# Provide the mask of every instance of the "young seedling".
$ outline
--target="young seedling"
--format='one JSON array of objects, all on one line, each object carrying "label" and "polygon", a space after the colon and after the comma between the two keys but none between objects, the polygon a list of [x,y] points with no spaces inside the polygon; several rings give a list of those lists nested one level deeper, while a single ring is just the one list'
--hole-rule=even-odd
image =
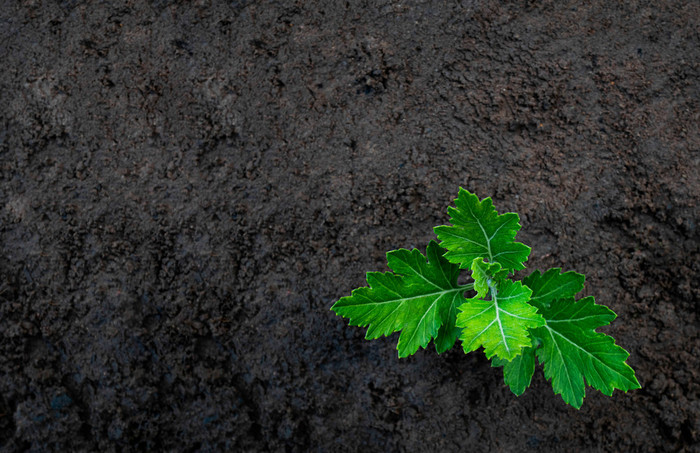
[{"label": "young seedling", "polygon": [[[575,298],[584,286],[584,275],[554,267],[543,273],[535,271],[521,281],[511,280],[513,272],[523,269],[531,248],[514,240],[520,227],[518,214],[512,213],[498,214],[489,197],[480,201],[476,195],[461,188],[454,207],[448,207],[451,225],[434,227],[440,243],[431,240],[424,255],[418,250],[398,249],[387,253],[388,265],[393,272],[367,272],[367,286],[353,290],[350,296],[341,298],[331,308],[336,314],[348,318],[350,325],[368,327],[365,339],[374,339],[400,331],[397,348],[399,357],[410,356],[433,340],[438,354],[452,348],[459,337],[466,353],[482,348],[494,367],[503,367],[505,382],[515,395],[521,395],[530,384],[534,372],[536,357],[543,366],[545,377],[551,381],[555,393],[560,394],[565,402],[578,409],[583,403],[586,383],[610,397],[615,389],[626,391],[640,387],[633,369],[624,362],[630,355],[609,336],[594,330],[610,323],[617,316],[609,308],[594,303],[594,297]],[[473,283],[458,285],[460,269],[470,270]],[[467,291],[475,293],[474,297],[464,298]]]}]

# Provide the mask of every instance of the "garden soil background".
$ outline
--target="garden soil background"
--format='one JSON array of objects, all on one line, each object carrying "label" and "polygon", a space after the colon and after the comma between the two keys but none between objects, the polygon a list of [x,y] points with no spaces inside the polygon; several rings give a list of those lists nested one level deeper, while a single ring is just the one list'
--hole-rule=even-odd
[{"label": "garden soil background", "polygon": [[[0,451],[364,451],[697,451],[700,440],[699,238],[700,156],[700,3],[695,1],[389,2],[170,2],[3,1],[0,13]],[[461,186],[493,200],[498,210],[519,212],[522,226],[518,239],[534,248],[526,271],[559,267],[587,274],[585,293],[613,309],[619,318],[603,330],[628,350],[642,388],[609,398],[590,388],[581,411],[565,405],[538,369],[526,394],[515,398],[481,352],[464,355],[459,345],[439,357],[432,346],[407,359],[397,359],[395,336],[367,342],[363,331],[330,312],[333,302],[363,284],[366,270],[386,270],[385,251],[397,248],[424,248]]]}]

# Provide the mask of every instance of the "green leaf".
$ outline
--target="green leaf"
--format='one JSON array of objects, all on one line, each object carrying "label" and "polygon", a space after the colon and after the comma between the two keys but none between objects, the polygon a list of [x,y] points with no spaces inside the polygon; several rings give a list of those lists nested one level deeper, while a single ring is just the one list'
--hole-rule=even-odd
[{"label": "green leaf", "polygon": [[498,367],[502,366],[504,374],[504,381],[516,396],[522,395],[531,382],[535,367],[535,355],[532,347],[526,347],[522,349],[522,353],[509,362],[499,358],[492,359],[492,366]]},{"label": "green leaf", "polygon": [[[501,266],[497,263],[491,264],[485,263],[480,257],[472,262],[472,275],[475,280],[474,287],[478,291],[477,296],[458,307],[457,326],[463,329],[460,336],[465,353],[471,352],[482,346],[487,357],[497,356],[508,361],[512,360],[521,353],[522,348],[532,345],[528,329],[544,325],[544,321],[535,308],[527,303],[532,291],[520,283],[502,278]],[[488,294],[491,300],[482,300]]]},{"label": "green leaf", "polygon": [[368,326],[366,339],[374,339],[401,330],[397,349],[401,358],[414,354],[421,347],[425,348],[432,338],[436,338],[436,346],[439,352],[443,352],[454,344],[457,333],[454,325],[456,314],[456,306],[464,302],[463,293],[472,286],[459,287],[457,283],[459,267],[450,263],[442,256],[444,251],[435,241],[431,241],[427,248],[427,258],[416,249],[410,251],[405,249],[395,250],[387,253],[388,265],[395,273],[368,272],[367,277],[368,287],[355,289],[350,296],[342,298],[333,305],[332,310],[341,316],[349,318],[350,325]]},{"label": "green leaf", "polygon": [[515,236],[520,228],[519,217],[516,213],[507,213],[499,215],[493,206],[491,198],[479,201],[478,197],[462,188],[460,188],[458,197],[455,201],[455,208],[449,206],[448,211],[451,217],[450,221],[454,226],[441,226],[435,227],[435,231],[440,241],[440,245],[449,251],[444,256],[452,263],[459,264],[461,268],[469,268],[474,259],[481,257],[491,263],[500,263],[504,269],[511,271],[523,269],[530,252],[530,247],[514,241]]},{"label": "green leaf", "polygon": [[585,276],[572,271],[561,273],[561,268],[551,268],[542,275],[539,270],[535,271],[521,281],[533,291],[531,298],[530,303],[536,307],[541,308],[558,299],[573,298],[576,294],[582,290],[584,286]]},{"label": "green leaf", "polygon": [[[574,272],[562,272],[560,268],[550,269],[543,274],[537,270],[521,282],[513,282],[507,277],[523,267],[530,253],[530,247],[514,241],[520,227],[518,214],[512,213],[498,214],[489,198],[482,199],[461,188],[453,206],[448,209],[452,225],[434,227],[440,243],[431,240],[424,255],[417,250],[394,250],[386,255],[391,272],[367,272],[368,287],[360,288],[335,303],[332,308],[338,315],[348,318],[351,325],[367,327],[366,338],[371,339],[401,331],[397,347],[400,358],[426,347],[432,338],[439,353],[449,350],[460,337],[466,354],[481,347],[494,366],[503,366],[504,381],[516,395],[521,395],[530,384],[537,358],[544,366],[545,376],[566,402],[579,409],[584,399],[586,383],[609,396],[617,389],[625,391],[640,387],[633,370],[626,363],[629,353],[615,344],[614,339],[595,330],[612,322],[616,315],[606,307],[598,305],[589,297],[576,301],[575,297],[583,288],[585,276]],[[475,283],[461,286],[457,284],[459,269],[469,269]],[[464,293],[470,289],[476,290],[475,298],[465,299]]]},{"label": "green leaf", "polygon": [[595,331],[595,328],[609,324],[617,315],[605,306],[595,304],[593,297],[587,297],[577,301],[566,299],[553,301],[550,305],[539,309],[546,321],[546,325],[532,331],[533,335],[541,341],[541,347],[535,351],[540,361],[544,366],[545,377],[552,380],[552,385],[555,393],[561,394],[564,401],[578,409],[582,404],[585,394],[584,380],[591,386],[610,396],[616,388],[624,391],[640,388],[633,369],[625,363],[629,353],[617,345],[612,337]]},{"label": "green leaf", "polygon": [[461,330],[461,329],[456,326],[457,306],[463,302],[465,298],[461,297],[455,300],[455,303],[451,303],[445,317],[443,315],[443,323],[440,327],[437,336],[434,341],[438,355],[441,354],[453,347]]},{"label": "green leaf", "polygon": [[472,276],[474,280],[474,289],[477,293],[477,298],[483,298],[487,296],[490,290],[489,284],[495,284],[495,281],[502,280],[507,276],[507,270],[504,270],[499,263],[487,263],[481,258],[475,258],[471,264]]},{"label": "green leaf", "polygon": [[640,387],[633,369],[625,363],[629,353],[617,345],[612,337],[595,331],[596,328],[607,325],[615,319],[615,313],[607,307],[595,304],[593,297],[585,297],[575,302],[574,296],[583,289],[584,276],[573,272],[562,273],[560,268],[553,268],[542,274],[537,270],[522,281],[532,290],[531,302],[545,319],[546,324],[542,327],[532,330],[532,334],[539,340],[540,346],[535,352],[539,360],[544,366],[545,378],[551,379],[554,392],[562,395],[564,401],[579,409],[582,404],[585,394],[585,382],[610,397],[615,388],[625,391]]}]

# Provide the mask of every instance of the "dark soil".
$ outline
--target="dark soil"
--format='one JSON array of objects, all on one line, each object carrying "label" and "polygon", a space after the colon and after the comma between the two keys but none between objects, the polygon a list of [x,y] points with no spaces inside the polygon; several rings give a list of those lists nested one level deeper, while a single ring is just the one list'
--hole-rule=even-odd
[{"label": "dark soil", "polygon": [[[68,1],[5,1],[0,9],[0,438],[1,451],[410,451],[697,451],[700,440],[700,228],[700,5],[697,1],[489,2],[338,2],[166,1],[92,2]],[[528,392],[515,398],[481,352],[464,356],[459,347],[439,357],[432,347],[399,361],[394,337],[371,341],[329,310],[333,302],[364,283],[365,270],[386,270],[386,250],[426,246],[434,226],[448,222],[446,210],[460,186],[493,199],[498,210],[519,212],[523,227],[518,239],[533,247],[529,269],[566,268],[587,274],[587,292],[620,316],[606,331],[628,350],[642,389],[607,397],[591,389],[580,412],[564,404],[538,369]]]}]

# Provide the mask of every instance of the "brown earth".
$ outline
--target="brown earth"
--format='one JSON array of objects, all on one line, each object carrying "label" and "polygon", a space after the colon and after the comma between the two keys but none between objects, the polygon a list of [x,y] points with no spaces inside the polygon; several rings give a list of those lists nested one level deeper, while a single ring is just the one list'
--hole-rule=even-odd
[{"label": "brown earth", "polygon": [[[700,150],[700,3],[692,1],[396,2],[133,1],[109,4],[75,1],[4,1],[0,13],[0,444],[2,451],[562,451],[697,451],[700,435],[699,241]],[[439,356],[431,348],[399,361],[395,336],[370,342],[329,310],[333,302],[364,283],[364,271],[386,269],[386,250],[426,246],[434,225],[447,223],[446,209],[460,186],[493,199],[499,210],[519,212],[523,227],[518,239],[533,247],[529,269],[561,266],[587,274],[587,292],[620,316],[606,331],[627,349],[643,389],[607,397],[591,389],[580,411],[565,405],[538,369],[528,392],[515,398],[481,352],[465,355],[458,348]]]}]

